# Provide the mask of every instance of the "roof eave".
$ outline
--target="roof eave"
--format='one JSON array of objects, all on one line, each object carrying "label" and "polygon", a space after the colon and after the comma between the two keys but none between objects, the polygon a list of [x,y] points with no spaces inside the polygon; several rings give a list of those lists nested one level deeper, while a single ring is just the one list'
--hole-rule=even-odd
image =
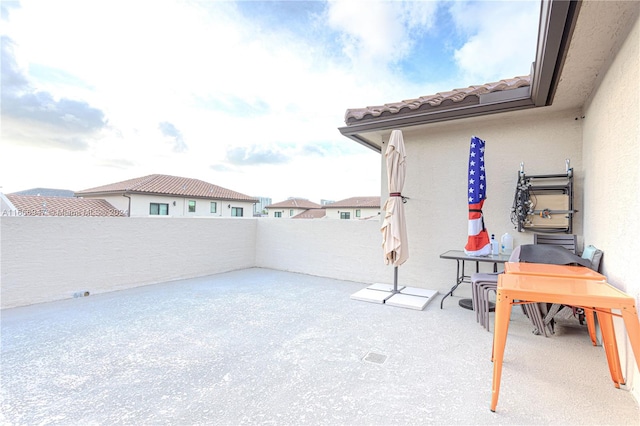
[{"label": "roof eave", "polygon": [[496,113],[530,108],[534,106],[530,93],[530,87],[529,86],[507,91],[495,92],[480,96],[479,104],[468,106],[464,106],[452,109],[425,111],[382,118],[375,118],[339,128],[341,134],[377,152],[381,152],[381,147],[362,136],[363,133],[402,128],[439,122],[485,115]]},{"label": "roof eave", "polygon": [[[363,133],[405,128],[414,126],[531,108],[551,105],[558,83],[580,7],[581,0],[542,0],[540,18],[536,59],[533,65],[531,86],[527,87],[528,95],[514,98],[523,88],[494,92],[482,96],[478,104],[431,111],[423,111],[388,117],[380,117],[368,119],[339,128],[341,134],[381,154],[381,145],[365,137]],[[482,97],[492,100],[483,105]]]},{"label": "roof eave", "polygon": [[582,0],[543,0],[541,8],[536,59],[532,73],[532,91],[531,98],[536,107],[551,105],[557,87],[577,18]]}]

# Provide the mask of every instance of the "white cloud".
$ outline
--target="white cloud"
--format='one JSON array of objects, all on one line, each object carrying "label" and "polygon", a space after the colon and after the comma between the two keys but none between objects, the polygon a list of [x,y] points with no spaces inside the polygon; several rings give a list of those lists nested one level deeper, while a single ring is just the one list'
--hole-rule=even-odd
[{"label": "white cloud", "polygon": [[[67,99],[77,107],[104,114],[105,127],[95,134],[84,133],[77,142],[85,157],[62,155],[70,149],[50,153],[57,162],[38,161],[20,169],[36,151],[13,145],[14,161],[1,160],[0,183],[9,191],[48,185],[42,178],[56,175],[63,166],[76,180],[70,183],[56,182],[56,186],[81,189],[153,173],[181,175],[209,181],[244,193],[284,199],[290,195],[339,199],[359,195],[374,195],[379,189],[380,156],[341,136],[336,128],[344,125],[345,109],[396,101],[450,89],[447,74],[437,81],[407,82],[402,73],[395,73],[403,60],[411,61],[420,37],[432,30],[439,2],[330,1],[322,15],[316,2],[307,33],[295,34],[303,25],[288,26],[251,15],[251,4],[238,5],[230,1],[170,1],[81,0],[25,1],[3,21],[2,31],[15,41],[15,64],[35,92],[47,93],[54,106]],[[487,73],[508,69],[511,46],[505,39],[495,43],[494,27],[524,18],[506,18],[507,13],[519,15],[517,8],[503,9],[504,4],[492,2],[493,11],[481,12],[482,19],[465,19],[475,11],[457,10],[457,27],[471,37],[456,57],[468,78],[478,77],[468,84],[487,82],[472,64],[487,57],[487,44],[498,43],[502,50],[488,53],[503,65],[483,65]],[[38,127],[39,137],[53,132],[50,128]]]},{"label": "white cloud", "polygon": [[158,124],[158,129],[166,139],[168,139],[172,147],[173,152],[178,153],[186,152],[188,150],[188,146],[184,141],[181,131],[176,128],[171,122],[164,121]]},{"label": "white cloud", "polygon": [[394,61],[405,55],[408,48],[408,42],[402,20],[397,8],[393,8],[393,4],[389,2],[366,2],[343,1],[330,1],[328,14],[329,18],[329,24],[343,34],[344,53],[355,62],[363,61],[367,63]]},{"label": "white cloud", "polygon": [[427,30],[432,26],[437,6],[437,2],[410,2],[404,3],[385,1],[368,1],[334,0],[328,2],[328,24],[342,34],[343,51],[352,61],[357,69],[361,70],[367,67],[374,66],[379,69],[385,69],[389,63],[393,63],[407,56],[410,52],[414,41],[412,37]]},{"label": "white cloud", "polygon": [[527,75],[530,71],[530,67],[535,58],[538,19],[540,8],[540,1],[508,1],[493,2],[456,2],[451,6],[450,11],[458,29],[469,36],[468,40],[463,46],[455,51],[454,56],[460,70],[461,79],[465,85],[480,84],[521,75]]},{"label": "white cloud", "polygon": [[271,146],[257,145],[253,145],[248,147],[235,146],[237,147],[230,147],[227,151],[226,158],[231,164],[238,165],[274,164],[282,164],[287,163],[291,160],[290,156],[285,153],[284,150],[277,146]]}]

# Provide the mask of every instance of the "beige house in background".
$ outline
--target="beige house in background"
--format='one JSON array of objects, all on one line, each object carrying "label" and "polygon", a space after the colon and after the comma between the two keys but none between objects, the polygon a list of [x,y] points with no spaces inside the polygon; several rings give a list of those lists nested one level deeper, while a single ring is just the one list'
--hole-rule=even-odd
[{"label": "beige house in background", "polygon": [[268,217],[273,218],[292,218],[311,209],[320,209],[322,206],[306,199],[298,198],[289,198],[289,199],[269,205],[265,207],[268,213]]},{"label": "beige house in background", "polygon": [[330,219],[354,219],[358,220],[373,219],[379,219],[381,203],[380,205],[381,196],[373,196],[369,197],[353,197],[322,206],[326,211],[326,217]]},{"label": "beige house in background", "polygon": [[[485,159],[487,183],[487,199],[484,205],[485,223],[489,233],[500,234],[511,232],[515,245],[533,243],[533,232],[518,232],[510,219],[520,164],[529,175],[565,173],[565,162],[568,158],[574,174],[574,209],[573,233],[577,234],[582,247],[591,244],[604,251],[601,268],[609,283],[635,298],[640,306],[640,285],[635,256],[640,250],[640,223],[637,219],[640,201],[640,1],[585,1],[581,2],[543,1],[537,54],[530,75],[379,106],[347,110],[341,134],[381,154],[381,192],[383,200],[388,196],[384,153],[392,129],[402,129],[407,153],[407,174],[403,194],[410,198],[405,206],[411,256],[401,271],[404,284],[428,286],[450,281],[455,264],[439,258],[440,253],[453,249],[463,250],[467,237],[467,173],[470,138],[475,135],[486,141]],[[618,347],[628,388],[640,400],[640,377],[622,321],[616,321]]]},{"label": "beige house in background", "polygon": [[379,217],[380,207],[380,196],[373,196],[371,197],[354,197],[327,204],[322,206],[305,199],[293,198],[267,206],[268,217],[275,218],[318,219],[370,219]]},{"label": "beige house in background", "polygon": [[158,174],[154,174],[75,192],[76,197],[104,199],[119,210],[127,212],[133,217],[147,216],[184,217],[252,217],[254,204],[258,201],[253,197],[196,179]]}]

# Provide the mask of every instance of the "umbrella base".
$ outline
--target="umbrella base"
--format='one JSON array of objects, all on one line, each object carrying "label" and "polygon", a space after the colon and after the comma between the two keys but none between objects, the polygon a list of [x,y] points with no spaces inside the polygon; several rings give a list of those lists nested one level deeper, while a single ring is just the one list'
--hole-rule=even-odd
[{"label": "umbrella base", "polygon": [[[437,291],[429,290],[426,291],[431,292],[431,296],[427,297],[423,295],[404,294],[404,290],[388,298],[385,302],[387,305],[417,310],[424,310],[430,301],[433,300],[433,295],[437,294]],[[417,290],[423,290],[421,289],[414,289]]]},{"label": "umbrella base", "polygon": [[423,310],[438,292],[434,290],[410,287],[398,286],[398,291],[393,292],[393,285],[381,284],[374,284],[351,295],[351,299],[405,308],[417,310]]},{"label": "umbrella base", "polygon": [[369,288],[365,288],[351,295],[351,299],[373,303],[383,304],[389,298],[394,294],[388,291],[383,291]]}]

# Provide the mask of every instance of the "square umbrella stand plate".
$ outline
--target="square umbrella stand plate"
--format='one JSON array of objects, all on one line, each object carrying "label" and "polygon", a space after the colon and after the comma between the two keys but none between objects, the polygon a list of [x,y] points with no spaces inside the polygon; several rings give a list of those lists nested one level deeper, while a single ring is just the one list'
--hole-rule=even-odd
[{"label": "square umbrella stand plate", "polygon": [[393,295],[385,301],[385,304],[398,307],[409,308],[407,309],[423,310],[438,292],[434,290],[410,287],[406,287],[399,292]]},{"label": "square umbrella stand plate", "polygon": [[374,284],[351,295],[351,299],[411,309],[419,310],[423,310],[438,292],[434,290],[410,287],[398,286],[398,292],[394,294],[392,285],[382,284]]},{"label": "square umbrella stand plate", "polygon": [[[351,295],[351,299],[381,304],[385,303],[385,301],[393,295],[393,287],[392,285],[376,283]],[[404,287],[400,285],[399,289],[404,289]]]}]

